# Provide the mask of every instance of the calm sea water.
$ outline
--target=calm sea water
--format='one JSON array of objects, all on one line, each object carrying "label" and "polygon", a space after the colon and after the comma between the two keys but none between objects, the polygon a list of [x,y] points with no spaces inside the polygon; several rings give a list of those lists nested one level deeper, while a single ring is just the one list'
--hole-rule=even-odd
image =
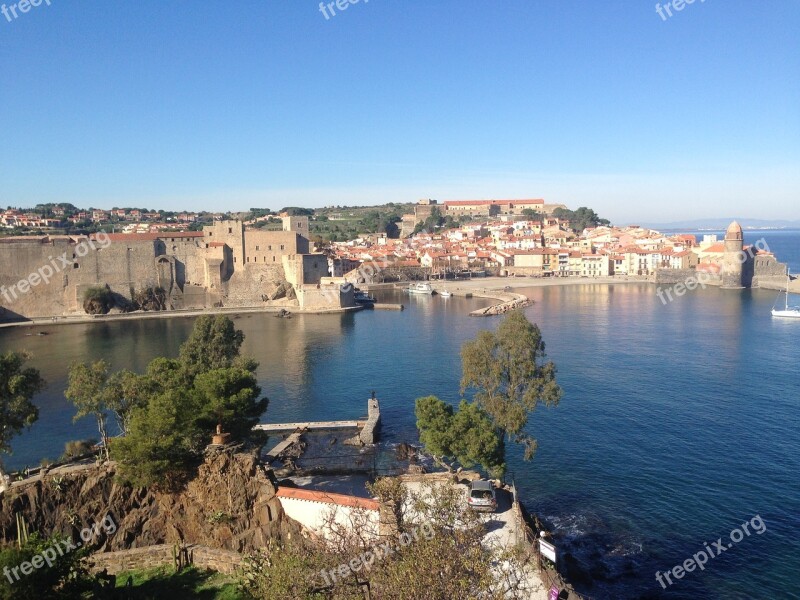
[{"label": "calm sea water", "polygon": [[[800,598],[800,374],[800,323],[773,320],[769,313],[775,292],[698,290],[663,306],[650,284],[604,285],[588,284],[525,290],[536,302],[526,314],[542,328],[549,356],[557,363],[565,395],[558,409],[536,411],[530,429],[541,445],[533,463],[523,463],[518,452],[510,452],[510,470],[528,506],[556,529],[560,551],[569,554],[596,582],[584,591],[596,598]],[[382,399],[385,443],[415,440],[413,399],[431,393],[456,403],[460,373],[459,346],[482,328],[494,328],[499,320],[469,318],[465,314],[489,301],[405,296],[387,291],[383,299],[407,304],[404,312],[365,311],[354,315],[308,315],[286,320],[264,315],[243,316],[235,322],[246,333],[245,352],[260,360],[259,379],[271,402],[266,421],[344,419],[363,416],[371,389]],[[53,328],[48,336],[37,337],[22,329],[0,331],[1,350],[29,349],[50,385],[38,398],[41,420],[14,443],[15,454],[4,461],[11,468],[37,463],[42,456],[58,456],[67,440],[96,436],[92,420],[70,421],[74,412],[62,398],[69,363],[106,358],[117,368],[141,370],[154,355],[175,355],[193,324],[189,318]],[[667,571],[721,537],[727,545],[731,531],[759,514],[768,529],[761,535],[752,534],[663,592],[655,579],[655,571]],[[800,233],[771,232],[762,234],[779,257],[800,273]],[[747,233],[750,242],[763,236]]]}]

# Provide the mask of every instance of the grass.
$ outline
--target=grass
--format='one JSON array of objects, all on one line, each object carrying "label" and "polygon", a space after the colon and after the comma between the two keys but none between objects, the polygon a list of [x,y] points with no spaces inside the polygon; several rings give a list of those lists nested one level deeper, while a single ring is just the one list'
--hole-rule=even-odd
[{"label": "grass", "polygon": [[178,573],[171,567],[160,567],[154,569],[133,571],[122,573],[117,576],[117,589],[124,589],[130,577],[132,585],[131,593],[119,597],[140,600],[159,600],[165,598],[171,600],[195,599],[206,600],[243,600],[247,597],[238,590],[234,577],[211,571],[199,570],[191,566]]}]

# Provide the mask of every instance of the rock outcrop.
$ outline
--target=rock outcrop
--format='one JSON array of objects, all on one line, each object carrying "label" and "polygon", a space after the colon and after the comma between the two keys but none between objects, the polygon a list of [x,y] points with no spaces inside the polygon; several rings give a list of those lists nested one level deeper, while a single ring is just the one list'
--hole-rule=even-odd
[{"label": "rock outcrop", "polygon": [[98,527],[100,551],[113,551],[162,544],[186,543],[242,552],[251,551],[266,544],[270,538],[282,539],[300,531],[299,525],[284,514],[276,494],[276,487],[255,453],[236,453],[227,447],[208,452],[195,478],[179,493],[174,494],[130,486],[117,481],[115,464],[76,466],[55,470],[28,481],[15,484],[0,496],[0,545],[16,541],[16,513],[22,514],[30,531],[47,536],[57,532],[77,539],[81,531],[110,517],[116,525],[116,531],[109,533]]}]

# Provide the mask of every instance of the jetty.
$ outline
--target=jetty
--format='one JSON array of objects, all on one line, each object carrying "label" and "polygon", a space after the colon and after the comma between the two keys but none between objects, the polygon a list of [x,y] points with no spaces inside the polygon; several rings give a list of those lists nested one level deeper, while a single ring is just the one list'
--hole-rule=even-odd
[{"label": "jetty", "polygon": [[[379,402],[374,393],[368,400],[368,415],[366,420],[327,421],[301,422],[269,424],[259,424],[254,427],[255,430],[264,431],[270,433],[282,433],[291,432],[298,435],[311,431],[356,429],[357,433],[345,442],[354,445],[370,445],[376,443],[381,419]],[[290,436],[271,450],[268,455],[275,456],[291,445],[292,436]],[[284,447],[280,449],[280,445],[285,443]]]}]

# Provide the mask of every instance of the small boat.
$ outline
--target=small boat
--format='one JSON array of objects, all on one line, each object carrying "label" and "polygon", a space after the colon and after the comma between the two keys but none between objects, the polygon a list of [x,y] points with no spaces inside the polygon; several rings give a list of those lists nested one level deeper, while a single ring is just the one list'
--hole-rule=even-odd
[{"label": "small boat", "polygon": [[448,298],[452,296],[452,293],[446,289],[445,289],[438,293],[444,298]]},{"label": "small boat", "polygon": [[374,304],[376,301],[375,297],[371,296],[366,292],[359,290],[355,290],[354,295],[354,299],[355,303],[359,304],[370,305]]},{"label": "small boat", "polygon": [[430,295],[433,293],[433,289],[429,283],[416,283],[409,286],[408,292],[412,294],[425,294]]},{"label": "small boat", "polygon": [[790,307],[788,303],[789,301],[789,287],[791,279],[787,269],[787,283],[785,295],[785,304],[784,309],[777,309],[773,306],[771,313],[773,317],[786,318],[795,318],[800,319],[800,306],[794,306]]}]

